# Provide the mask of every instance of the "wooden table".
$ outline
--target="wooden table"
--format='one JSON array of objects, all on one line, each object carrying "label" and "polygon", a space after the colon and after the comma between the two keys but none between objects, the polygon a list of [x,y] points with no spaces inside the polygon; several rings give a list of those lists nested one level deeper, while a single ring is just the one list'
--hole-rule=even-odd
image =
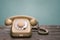
[{"label": "wooden table", "polygon": [[32,37],[30,38],[12,38],[10,35],[10,28],[8,27],[3,26],[5,27],[1,26],[0,27],[0,40],[60,40],[60,25],[40,25],[40,27],[45,28],[49,30],[49,34],[47,35],[40,35],[36,32],[32,32]]}]

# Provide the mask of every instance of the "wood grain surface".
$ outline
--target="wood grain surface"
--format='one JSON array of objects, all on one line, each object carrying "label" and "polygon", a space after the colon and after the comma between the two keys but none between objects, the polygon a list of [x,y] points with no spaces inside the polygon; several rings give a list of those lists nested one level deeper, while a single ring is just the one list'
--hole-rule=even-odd
[{"label": "wood grain surface", "polygon": [[40,27],[45,28],[49,30],[49,34],[47,35],[39,35],[36,31],[32,32],[32,36],[29,38],[12,38],[10,35],[10,27],[2,26],[0,26],[0,40],[60,40],[60,25],[40,25]]}]

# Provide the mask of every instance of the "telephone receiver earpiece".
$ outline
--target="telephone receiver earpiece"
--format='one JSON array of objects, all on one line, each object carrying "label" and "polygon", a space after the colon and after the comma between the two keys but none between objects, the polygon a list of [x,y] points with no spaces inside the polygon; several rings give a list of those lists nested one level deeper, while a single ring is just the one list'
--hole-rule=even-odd
[{"label": "telephone receiver earpiece", "polygon": [[5,20],[5,25],[9,26],[10,25],[11,25],[13,21],[12,20],[8,18],[8,19]]}]

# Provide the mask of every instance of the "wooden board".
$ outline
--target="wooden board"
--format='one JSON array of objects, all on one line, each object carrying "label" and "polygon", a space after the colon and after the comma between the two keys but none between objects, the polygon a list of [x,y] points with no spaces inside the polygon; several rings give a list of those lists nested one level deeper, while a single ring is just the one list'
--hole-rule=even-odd
[{"label": "wooden board", "polygon": [[49,34],[47,35],[40,35],[36,32],[32,32],[32,37],[30,38],[12,38],[10,35],[10,28],[9,27],[1,26],[0,27],[0,40],[60,40],[60,25],[40,25],[40,27],[45,28],[49,30]]}]

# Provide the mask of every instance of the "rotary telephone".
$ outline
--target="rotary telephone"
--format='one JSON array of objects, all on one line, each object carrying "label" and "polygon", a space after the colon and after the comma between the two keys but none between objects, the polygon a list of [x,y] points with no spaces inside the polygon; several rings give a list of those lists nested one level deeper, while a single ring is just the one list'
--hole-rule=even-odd
[{"label": "rotary telephone", "polygon": [[[9,26],[10,24],[11,26],[11,28],[10,33],[12,37],[31,37],[32,33],[32,30],[37,29],[39,31],[36,31],[40,34],[48,34],[48,30],[43,28],[40,28],[36,19],[30,16],[23,16],[19,15],[21,16],[13,16],[9,18],[8,17],[5,21],[5,25]],[[45,32],[42,32],[43,30]],[[41,29],[42,31],[40,31]],[[37,25],[38,25],[38,26],[37,27]]]}]

